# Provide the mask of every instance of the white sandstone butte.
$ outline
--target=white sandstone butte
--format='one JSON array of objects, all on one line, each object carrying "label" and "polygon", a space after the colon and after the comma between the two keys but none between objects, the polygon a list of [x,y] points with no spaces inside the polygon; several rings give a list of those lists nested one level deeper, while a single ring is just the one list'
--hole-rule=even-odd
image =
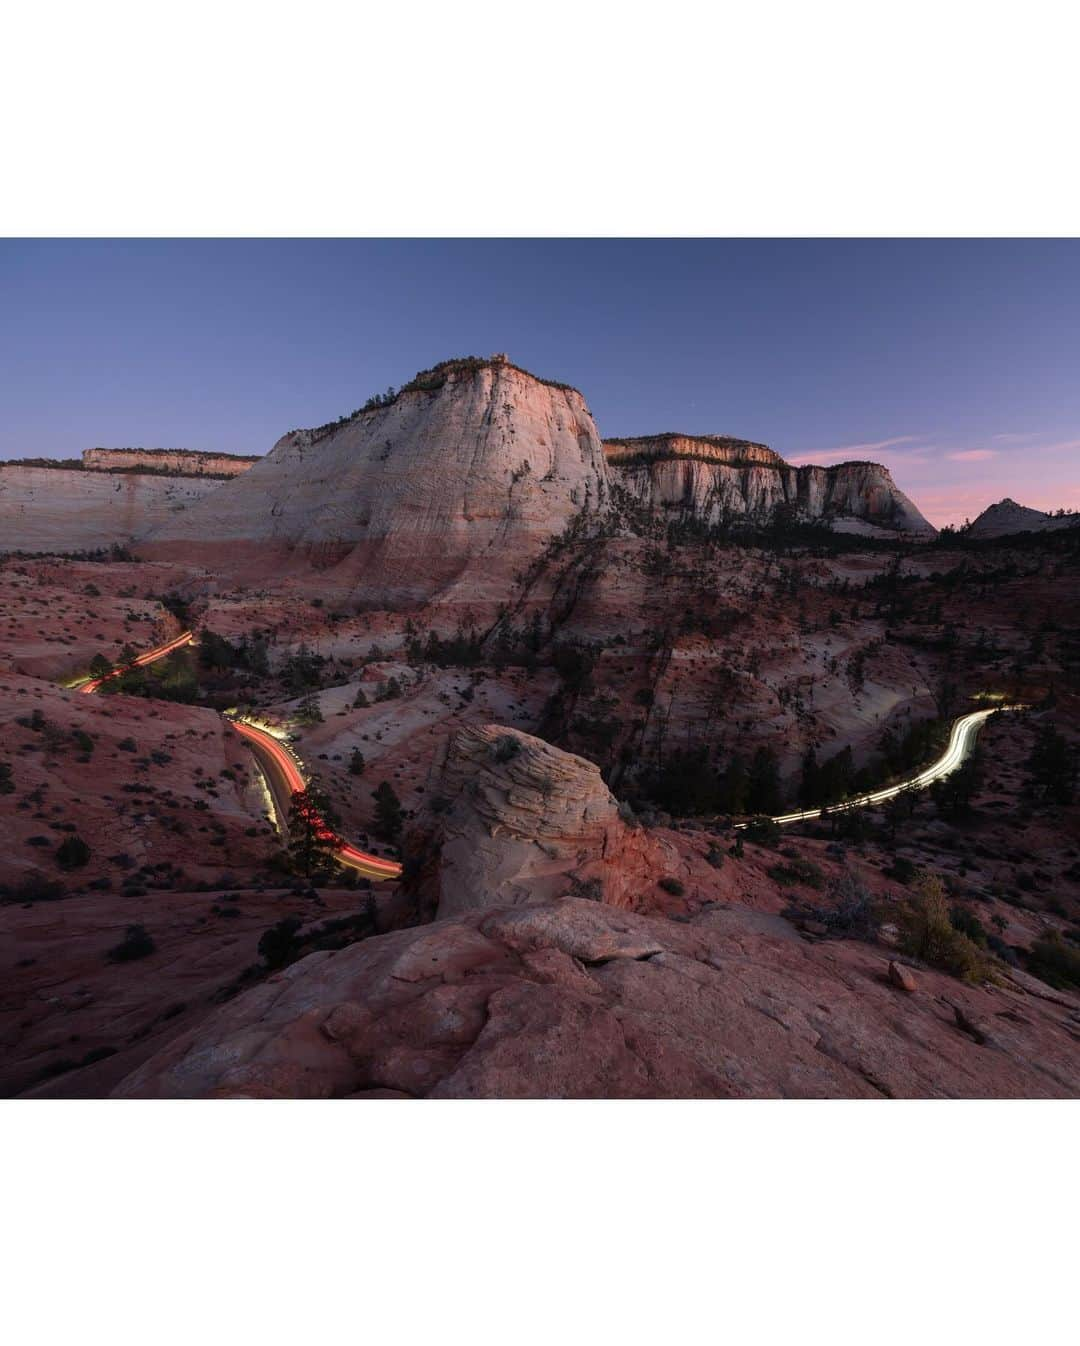
[{"label": "white sandstone butte", "polygon": [[379,405],[319,429],[293,431],[282,437],[263,460],[157,530],[141,550],[147,555],[205,560],[242,573],[249,565],[265,574],[269,548],[280,573],[317,571],[318,590],[385,602],[422,601],[468,574],[470,597],[502,599],[509,578],[580,514],[604,511],[608,500],[607,474],[600,437],[582,394],[569,386],[539,380],[497,356],[487,360],[452,360],[420,374],[387,405]]}]

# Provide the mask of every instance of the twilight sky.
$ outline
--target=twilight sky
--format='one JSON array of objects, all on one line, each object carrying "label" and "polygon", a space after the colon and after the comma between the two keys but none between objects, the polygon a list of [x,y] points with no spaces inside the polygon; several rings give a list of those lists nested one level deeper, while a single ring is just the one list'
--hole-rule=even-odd
[{"label": "twilight sky", "polygon": [[933,523],[959,522],[1007,494],[1037,509],[1080,508],[1080,241],[941,240],[53,241],[0,240],[0,457],[73,456],[91,445],[174,447],[262,453],[287,429],[326,422],[447,356],[505,351],[516,364],[581,388],[605,436],[664,430],[723,433],[764,441],[798,464],[865,458],[883,462]]}]

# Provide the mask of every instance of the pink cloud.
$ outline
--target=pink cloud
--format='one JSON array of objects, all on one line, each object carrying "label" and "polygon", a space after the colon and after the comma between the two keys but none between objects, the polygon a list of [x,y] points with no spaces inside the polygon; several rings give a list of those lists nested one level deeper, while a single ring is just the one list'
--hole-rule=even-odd
[{"label": "pink cloud", "polygon": [[989,449],[972,449],[947,454],[947,457],[954,461],[982,461],[991,459],[997,456],[997,451]]},{"label": "pink cloud", "polygon": [[906,435],[873,442],[859,443],[846,446],[809,451],[792,456],[787,460],[796,465],[811,465],[830,460],[857,460],[897,446],[916,442],[921,436]]}]

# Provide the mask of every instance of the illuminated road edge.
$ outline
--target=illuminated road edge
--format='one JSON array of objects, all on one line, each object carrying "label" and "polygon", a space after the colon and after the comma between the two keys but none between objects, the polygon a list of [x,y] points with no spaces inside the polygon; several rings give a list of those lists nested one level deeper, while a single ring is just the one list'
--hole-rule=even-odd
[{"label": "illuminated road edge", "polygon": [[[306,790],[306,784],[299,761],[293,755],[274,735],[245,718],[226,716],[228,722],[252,747],[259,761],[259,753],[264,753],[270,766],[279,772],[289,795]],[[335,856],[341,863],[372,879],[394,879],[400,876],[402,867],[399,863],[381,858],[362,851],[337,837]],[[260,767],[266,768],[261,760]]]},{"label": "illuminated road edge", "polygon": [[172,640],[139,656],[129,664],[116,669],[100,678],[90,679],[73,688],[83,694],[95,693],[104,683],[118,677],[136,668],[148,665],[191,643],[194,638],[194,633],[188,629]]},{"label": "illuminated road edge", "polygon": [[[307,788],[300,763],[272,734],[251,721],[237,716],[225,715],[225,719],[254,749],[257,763],[265,776],[267,767],[278,770],[290,796]],[[336,843],[335,856],[341,863],[369,878],[382,880],[400,877],[403,868],[399,863],[371,855],[337,837],[324,823],[325,835],[334,835]],[[73,685],[71,689],[83,694],[93,694],[106,682],[121,676],[132,669],[149,665],[194,642],[194,632],[186,630],[173,639],[146,652],[127,665],[99,678],[93,678]],[[284,836],[288,825],[282,820],[278,830]],[[260,760],[259,752],[266,754],[267,763]]]},{"label": "illuminated road edge", "polygon": [[[921,790],[960,767],[970,753],[979,730],[989,717],[1001,711],[1021,710],[1027,708],[1023,703],[1016,703],[973,712],[959,718],[953,723],[947,748],[939,759],[916,775],[894,785],[822,808],[809,809],[772,817],[771,821],[782,825],[829,816],[852,809],[878,804],[896,796],[907,790]],[[735,825],[739,829],[750,826],[746,821]]]}]

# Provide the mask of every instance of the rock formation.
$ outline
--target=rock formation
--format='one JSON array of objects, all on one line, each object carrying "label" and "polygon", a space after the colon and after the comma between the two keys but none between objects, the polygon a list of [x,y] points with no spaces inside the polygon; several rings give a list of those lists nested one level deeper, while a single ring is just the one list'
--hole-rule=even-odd
[{"label": "rock formation", "polygon": [[[1051,1003],[1028,995],[1015,985],[974,989],[933,971],[919,973],[926,994],[907,995],[891,982],[881,952],[859,942],[805,940],[783,919],[737,906],[708,908],[685,923],[648,917],[571,897],[538,906],[461,916],[372,938],[338,952],[314,953],[223,1006],[129,1075],[114,1092],[121,1097],[385,1098],[390,1097],[541,1098],[594,1097],[1068,1097],[1080,1086],[1071,1018],[1076,998]],[[992,1048],[958,1026],[957,1006],[967,1022],[994,1022]]]},{"label": "rock formation", "polygon": [[634,907],[654,888],[657,872],[663,872],[665,845],[625,822],[596,765],[528,734],[495,725],[464,726],[454,735],[441,762],[435,764],[425,792],[432,802],[415,827],[409,850],[427,852],[426,896],[435,901],[439,918],[476,908],[516,906],[582,890],[613,906]]},{"label": "rock formation", "polygon": [[607,501],[607,478],[600,438],[581,393],[564,385],[543,382],[498,357],[488,360],[451,361],[421,374],[395,396],[322,428],[289,432],[253,469],[158,530],[147,555],[205,557],[240,568],[252,560],[265,572],[271,557],[278,570],[318,570],[318,588],[372,602],[411,602],[427,598],[469,573],[472,596],[503,598],[511,576],[579,514],[603,510]]},{"label": "rock formation", "polygon": [[214,477],[170,476],[157,473],[91,471],[0,463],[0,551],[69,552],[107,548],[114,543],[128,544],[221,487],[221,482]]},{"label": "rock formation", "polygon": [[1053,530],[1080,524],[1080,514],[1055,515],[1023,506],[1007,497],[1001,501],[985,509],[964,531],[969,538],[994,538],[1025,532],[1039,532]]},{"label": "rock formation", "polygon": [[709,525],[746,521],[767,525],[780,507],[788,508],[797,519],[851,527],[851,523],[928,538],[936,531],[894,483],[886,466],[866,462],[848,462],[829,467],[811,466],[793,467],[765,445],[720,437],[667,434],[639,439],[605,441],[604,448],[613,481],[622,485],[636,502],[652,510],[673,511]]}]

